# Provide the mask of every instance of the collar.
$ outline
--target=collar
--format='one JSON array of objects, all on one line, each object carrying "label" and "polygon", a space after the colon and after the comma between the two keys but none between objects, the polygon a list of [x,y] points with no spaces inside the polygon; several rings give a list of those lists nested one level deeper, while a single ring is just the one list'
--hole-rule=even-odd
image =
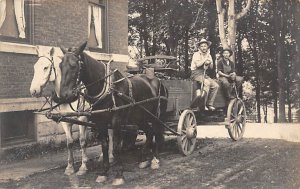
[{"label": "collar", "polygon": [[206,53],[204,53],[200,50],[198,50],[198,53],[203,56],[209,54],[210,54],[208,50]]}]

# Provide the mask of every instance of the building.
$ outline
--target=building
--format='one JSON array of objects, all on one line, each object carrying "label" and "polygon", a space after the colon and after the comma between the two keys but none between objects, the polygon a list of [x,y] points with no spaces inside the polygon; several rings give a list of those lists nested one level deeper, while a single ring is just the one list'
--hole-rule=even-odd
[{"label": "building", "polygon": [[125,68],[127,60],[128,12],[128,5],[127,1],[121,0],[0,0],[0,134],[0,143],[1,149],[9,148],[16,145],[30,143],[43,142],[47,142],[51,140],[64,140],[63,130],[55,123],[33,113],[33,111],[41,107],[42,103],[42,99],[31,98],[29,90],[33,74],[33,65],[37,60],[36,45],[59,47],[67,47],[78,46],[88,39],[88,46],[92,56],[100,60],[108,61],[112,56],[114,60],[113,66],[122,70]]}]

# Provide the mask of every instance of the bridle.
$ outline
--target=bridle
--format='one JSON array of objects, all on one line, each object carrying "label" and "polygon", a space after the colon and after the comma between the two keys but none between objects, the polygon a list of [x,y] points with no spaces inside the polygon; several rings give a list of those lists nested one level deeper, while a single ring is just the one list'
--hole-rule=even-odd
[{"label": "bridle", "polygon": [[[70,54],[76,57],[77,59],[78,68],[76,80],[76,85],[74,89],[73,87],[73,94],[78,96],[79,99],[81,94],[83,96],[86,98],[90,101],[93,101],[95,105],[95,103],[97,103],[103,99],[108,95],[111,93],[112,80],[111,77],[116,71],[117,70],[111,71],[110,70],[110,63],[112,62],[112,58],[108,63],[104,64],[103,62],[105,69],[105,75],[99,79],[97,79],[97,80],[85,85],[82,83],[82,79],[81,79],[83,67],[84,65],[84,61],[82,60],[82,56],[77,54],[73,52],[66,52],[66,54]],[[82,91],[88,87],[92,86],[103,80],[104,80],[104,85],[100,93],[94,96],[91,96]]]},{"label": "bridle", "polygon": [[56,70],[54,66],[54,60],[52,56],[51,55],[51,59],[45,56],[39,56],[39,58],[45,58],[50,61],[51,65],[50,64],[50,69],[48,74],[47,79],[45,83],[45,86],[49,81],[51,76],[52,70],[54,71],[55,79],[57,78]]}]

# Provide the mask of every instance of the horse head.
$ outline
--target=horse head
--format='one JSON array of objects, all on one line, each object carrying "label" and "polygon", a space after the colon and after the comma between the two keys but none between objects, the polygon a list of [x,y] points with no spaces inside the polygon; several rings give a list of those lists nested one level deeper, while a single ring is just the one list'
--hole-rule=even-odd
[{"label": "horse head", "polygon": [[61,48],[61,49],[64,54],[62,61],[60,65],[61,74],[60,95],[61,99],[66,102],[68,103],[73,101],[76,100],[77,96],[76,92],[73,90],[77,88],[77,87],[81,81],[80,74],[81,76],[82,61],[81,57],[84,49],[85,49],[87,42],[83,43],[79,48],[75,49],[69,49],[67,52],[65,49]]},{"label": "horse head", "polygon": [[59,51],[52,47],[53,48],[37,46],[36,48],[39,59],[38,60],[35,64],[34,67],[34,75],[31,83],[30,92],[32,96],[37,97],[41,96],[42,93],[45,86],[50,82],[55,82],[55,88],[56,92],[58,92],[59,86],[57,86],[59,82],[58,83],[60,75],[59,64],[61,61],[61,55],[62,55]]}]

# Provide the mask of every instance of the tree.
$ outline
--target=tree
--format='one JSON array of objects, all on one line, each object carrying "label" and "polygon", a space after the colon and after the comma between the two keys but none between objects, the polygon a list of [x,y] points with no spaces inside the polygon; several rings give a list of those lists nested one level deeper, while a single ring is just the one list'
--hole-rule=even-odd
[{"label": "tree", "polygon": [[[237,23],[236,22],[241,18],[245,16],[249,10],[251,5],[251,0],[247,0],[247,3],[240,13],[235,14],[235,1],[233,0],[229,0],[222,4],[222,0],[216,0],[216,3],[218,18],[219,34],[221,42],[223,48],[229,48],[232,50],[233,54],[233,62],[235,62],[235,53],[236,33],[236,28]],[[225,30],[225,17],[226,7],[228,3],[227,16],[228,19],[227,24],[227,32]],[[227,33],[227,37],[226,36]]]}]

